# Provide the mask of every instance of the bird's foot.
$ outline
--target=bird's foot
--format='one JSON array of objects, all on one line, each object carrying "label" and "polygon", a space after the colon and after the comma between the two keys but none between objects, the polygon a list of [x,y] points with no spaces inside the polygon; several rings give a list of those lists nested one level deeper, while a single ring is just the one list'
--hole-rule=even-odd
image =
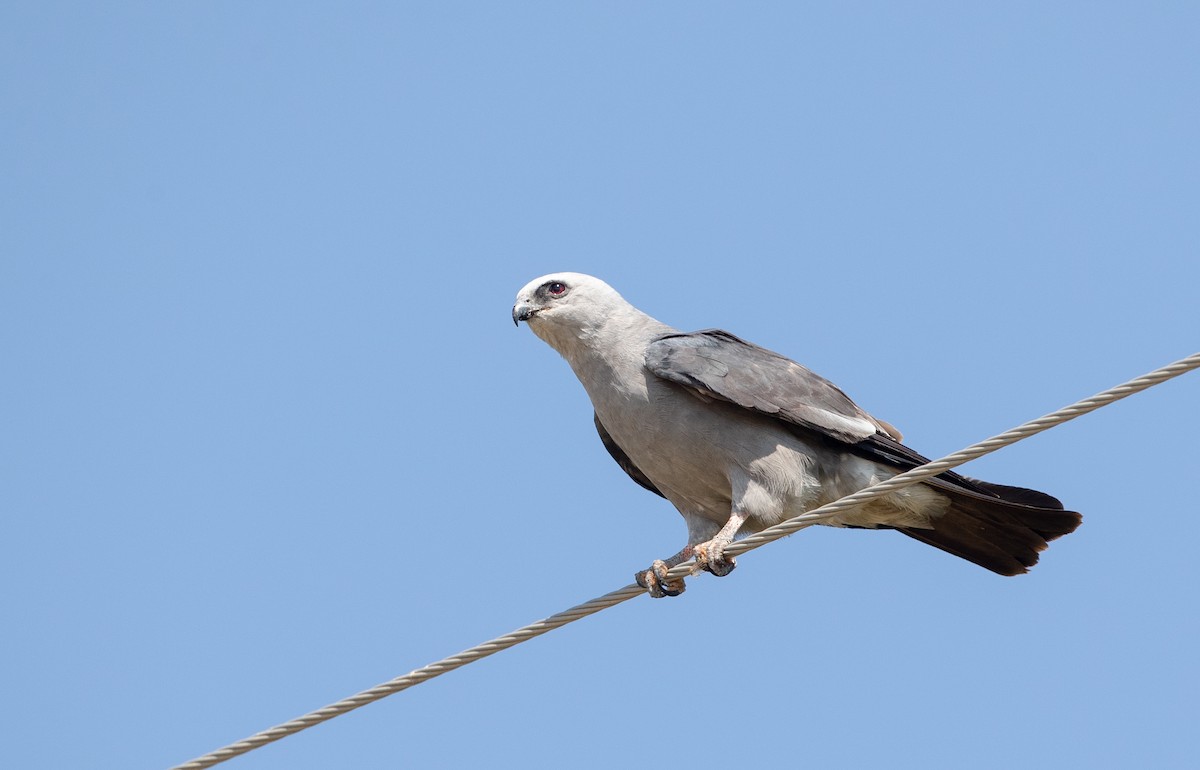
[{"label": "bird's foot", "polygon": [[715,537],[713,540],[694,546],[694,553],[695,563],[698,570],[705,570],[718,577],[726,576],[736,568],[735,558],[731,556],[725,556],[724,552],[728,543]]},{"label": "bird's foot", "polygon": [[667,574],[670,568],[664,560],[655,560],[650,568],[644,571],[636,573],[635,578],[638,585],[647,589],[652,598],[661,598],[665,596],[677,596],[685,591],[685,583],[682,577],[667,578]]}]

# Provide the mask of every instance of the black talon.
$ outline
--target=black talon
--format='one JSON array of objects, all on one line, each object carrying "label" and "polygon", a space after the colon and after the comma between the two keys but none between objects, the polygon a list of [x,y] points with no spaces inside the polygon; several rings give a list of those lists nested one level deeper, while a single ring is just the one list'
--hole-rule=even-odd
[{"label": "black talon", "polygon": [[731,558],[722,557],[721,559],[715,562],[707,563],[703,568],[711,574],[717,577],[723,577],[728,575],[735,569],[736,565],[735,561]]},{"label": "black talon", "polygon": [[[668,581],[667,576],[669,568],[664,561],[656,560],[649,569],[635,573],[635,580],[640,587],[647,589],[653,598],[661,598],[665,596],[677,596],[685,591],[686,587],[682,578],[676,578]],[[678,589],[669,587],[669,583],[678,582]]]},{"label": "black talon", "polygon": [[681,580],[679,589],[677,590],[666,588],[664,584],[660,584],[660,591],[665,596],[673,597],[682,594],[686,589]]},{"label": "black talon", "polygon": [[710,557],[708,547],[696,549],[695,557],[697,568],[708,572],[717,577],[724,577],[731,573],[736,566],[734,558],[725,556],[723,547],[715,559]]}]

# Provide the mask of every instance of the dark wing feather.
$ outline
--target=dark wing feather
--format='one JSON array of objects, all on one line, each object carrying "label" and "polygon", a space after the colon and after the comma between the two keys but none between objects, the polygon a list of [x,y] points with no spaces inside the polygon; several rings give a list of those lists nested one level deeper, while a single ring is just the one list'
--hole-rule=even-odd
[{"label": "dark wing feather", "polygon": [[[854,449],[860,454],[869,458],[886,462],[902,471],[906,471],[931,461],[907,446],[883,434],[876,434],[855,445]],[[987,497],[1003,497],[989,490],[984,490],[985,485],[998,487],[1002,485],[989,485],[960,475],[952,471],[945,471],[927,482],[935,486],[953,487],[981,494]]]},{"label": "dark wing feather", "polygon": [[[924,482],[945,491],[979,500],[993,500],[998,498],[1008,504],[1029,509],[1063,511],[1063,504],[1051,495],[1030,489],[987,482],[961,475],[952,471],[945,471]],[[878,433],[851,447],[858,454],[886,462],[904,471],[929,463],[930,459],[882,433]],[[1067,512],[1073,516],[1078,524],[1078,514]]]},{"label": "dark wing feather", "polygon": [[660,496],[665,497],[662,493],[650,480],[632,461],[611,436],[601,422],[598,415],[594,413],[594,424],[605,448],[621,468],[637,483],[644,488]]}]

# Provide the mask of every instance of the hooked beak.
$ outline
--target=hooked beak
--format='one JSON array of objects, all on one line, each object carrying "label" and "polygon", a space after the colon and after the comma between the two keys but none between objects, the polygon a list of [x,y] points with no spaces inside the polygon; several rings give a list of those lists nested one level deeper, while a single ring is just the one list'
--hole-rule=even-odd
[{"label": "hooked beak", "polygon": [[536,314],[537,309],[530,305],[524,302],[518,302],[513,308],[512,313],[512,317],[515,325],[519,326],[520,321],[527,321]]}]

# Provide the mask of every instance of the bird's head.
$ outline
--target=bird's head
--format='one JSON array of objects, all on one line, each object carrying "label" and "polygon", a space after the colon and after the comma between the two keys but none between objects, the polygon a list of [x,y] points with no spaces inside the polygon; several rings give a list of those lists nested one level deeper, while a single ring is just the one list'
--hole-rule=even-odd
[{"label": "bird's head", "polygon": [[565,352],[563,348],[598,332],[613,314],[631,306],[613,289],[601,279],[579,273],[564,272],[546,275],[531,281],[518,292],[512,311],[513,323],[526,322],[532,331],[561,352]]}]

